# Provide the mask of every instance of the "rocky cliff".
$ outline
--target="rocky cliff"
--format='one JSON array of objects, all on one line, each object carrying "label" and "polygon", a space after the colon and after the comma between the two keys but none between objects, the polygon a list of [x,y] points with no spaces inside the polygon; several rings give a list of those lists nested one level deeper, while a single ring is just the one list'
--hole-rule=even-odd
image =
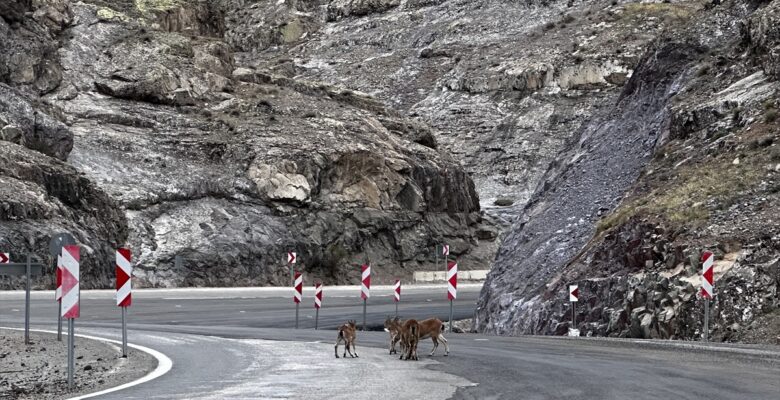
[{"label": "rocky cliff", "polygon": [[[356,282],[358,270],[349,264],[371,257],[381,278],[432,268],[432,246],[446,240],[468,269],[494,266],[480,298],[475,320],[479,330],[500,334],[564,334],[569,327],[565,286],[578,282],[584,294],[578,308],[578,327],[584,335],[661,338],[693,338],[700,334],[699,257],[704,248],[716,252],[716,298],[713,303],[714,337],[725,340],[772,341],[780,330],[778,200],[778,39],[778,1],[625,1],[405,0],[128,0],[114,1],[18,0],[1,5],[0,128],[17,153],[34,154],[69,177],[78,170],[93,199],[76,209],[69,202],[46,215],[46,221],[80,225],[86,208],[93,218],[79,239],[109,251],[112,241],[127,242],[136,250],[141,284],[158,286],[272,284],[288,282],[281,256],[289,247],[298,250],[308,273],[331,282]],[[45,182],[12,175],[33,193],[50,190]],[[7,235],[21,235],[34,219],[19,218]],[[56,195],[31,195],[46,209]],[[34,247],[16,239],[10,246]]]},{"label": "rocky cliff", "polygon": [[714,339],[775,342],[780,331],[778,292],[780,286],[779,175],[778,139],[780,132],[776,117],[779,84],[772,59],[778,50],[778,2],[752,4],[734,1],[705,4],[690,15],[689,24],[669,26],[648,48],[613,108],[587,124],[578,134],[578,142],[560,155],[561,165],[551,169],[503,243],[492,272],[482,292],[476,319],[480,330],[502,334],[566,334],[571,316],[566,286],[579,283],[582,301],[577,305],[577,326],[583,335],[693,339],[701,336],[703,302],[698,296],[701,251],[710,250],[717,254],[712,332]]},{"label": "rocky cliff", "polygon": [[[14,184],[3,204],[2,241],[14,255],[31,250],[43,254],[45,236],[57,231],[78,229],[80,242],[101,251],[85,261],[87,287],[109,285],[112,268],[111,247],[125,243],[133,249],[140,286],[288,284],[289,272],[282,260],[287,250],[297,250],[304,272],[328,282],[358,282],[360,270],[354,264],[370,258],[379,282],[394,276],[408,277],[414,269],[433,269],[433,245],[446,240],[471,266],[487,265],[496,234],[482,219],[474,183],[453,158],[440,151],[430,127],[407,118],[363,92],[286,76],[237,62],[229,37],[238,29],[230,23],[227,3],[166,1],[74,2],[52,0],[40,2],[18,1],[3,5],[0,27],[4,31],[0,102],[4,139],[18,144],[4,157],[31,170],[10,169],[0,178],[5,186]],[[17,200],[15,187],[26,188]],[[54,159],[67,159],[68,166]],[[175,264],[176,255],[185,261]]]}]

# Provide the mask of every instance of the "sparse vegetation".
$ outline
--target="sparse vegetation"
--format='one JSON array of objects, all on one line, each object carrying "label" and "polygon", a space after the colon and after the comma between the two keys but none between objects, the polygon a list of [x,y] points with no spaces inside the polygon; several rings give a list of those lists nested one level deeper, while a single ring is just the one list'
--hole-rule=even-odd
[{"label": "sparse vegetation", "polygon": [[776,121],[778,116],[778,114],[777,109],[773,108],[768,108],[764,114],[764,118],[766,123],[772,123]]},{"label": "sparse vegetation", "polygon": [[681,169],[676,178],[662,185],[647,195],[624,204],[597,223],[597,231],[602,232],[623,224],[635,215],[658,215],[673,224],[680,225],[697,225],[707,220],[710,214],[706,203],[713,201],[719,204],[731,204],[740,193],[755,184],[761,177],[758,169],[746,162],[736,166],[724,160],[719,162],[693,166]]},{"label": "sparse vegetation", "polygon": [[661,18],[668,24],[686,21],[690,18],[694,10],[691,6],[669,3],[631,3],[625,5],[623,17],[627,19],[643,19],[649,16],[653,16]]}]

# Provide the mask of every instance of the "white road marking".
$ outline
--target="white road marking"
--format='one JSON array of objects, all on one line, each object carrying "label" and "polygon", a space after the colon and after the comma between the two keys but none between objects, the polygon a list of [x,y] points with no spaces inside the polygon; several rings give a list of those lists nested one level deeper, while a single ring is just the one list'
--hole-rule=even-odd
[{"label": "white road marking", "polygon": [[[127,346],[146,353],[157,359],[157,367],[152,371],[146,375],[134,381],[123,384],[115,387],[92,393],[67,399],[68,400],[78,400],[90,398],[107,394],[142,384],[148,382],[166,374],[172,369],[173,361],[163,353],[150,348],[138,345],[129,342]],[[88,339],[121,345],[121,341],[88,335],[77,334],[74,336]],[[53,331],[33,329],[29,330],[31,331],[52,334],[57,334]],[[4,327],[3,329],[22,331],[24,329],[18,328],[10,328]]]},{"label": "white road marking", "polygon": [[476,338],[473,340],[478,341],[489,341],[489,339],[481,338]]}]

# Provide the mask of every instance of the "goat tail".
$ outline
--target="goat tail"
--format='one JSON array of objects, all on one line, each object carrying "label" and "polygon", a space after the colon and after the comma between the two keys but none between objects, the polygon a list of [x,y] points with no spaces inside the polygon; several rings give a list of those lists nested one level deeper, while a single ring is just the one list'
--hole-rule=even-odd
[{"label": "goat tail", "polygon": [[418,337],[418,325],[414,324],[410,326],[410,332],[413,338],[414,337]]}]

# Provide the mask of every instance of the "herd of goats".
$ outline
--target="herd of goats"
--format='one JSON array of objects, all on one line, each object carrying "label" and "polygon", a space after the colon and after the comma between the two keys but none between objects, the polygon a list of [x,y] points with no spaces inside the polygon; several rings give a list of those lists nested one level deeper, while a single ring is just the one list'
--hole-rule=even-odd
[{"label": "herd of goats", "polygon": [[[430,354],[432,356],[435,352],[441,340],[445,347],[445,356],[449,354],[449,350],[446,338],[443,336],[444,326],[443,322],[437,318],[430,318],[419,322],[415,319],[401,320],[397,317],[392,318],[388,317],[384,324],[384,329],[390,336],[389,354],[397,354],[396,345],[400,344],[401,353],[400,360],[418,360],[417,353],[417,345],[420,340],[428,338],[432,339],[434,346]],[[338,328],[338,335],[335,347],[335,357],[338,358],[338,345],[344,342],[344,358],[348,351],[351,357],[358,357],[355,346],[357,328],[355,320],[350,320]]]}]

